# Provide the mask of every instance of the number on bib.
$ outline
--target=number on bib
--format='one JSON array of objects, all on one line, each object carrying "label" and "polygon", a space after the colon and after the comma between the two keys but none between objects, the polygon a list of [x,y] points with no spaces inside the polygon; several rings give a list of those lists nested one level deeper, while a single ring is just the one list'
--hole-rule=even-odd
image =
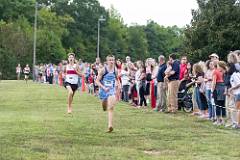
[{"label": "number on bib", "polygon": [[113,87],[113,82],[111,81],[105,81],[105,86],[108,87]]}]

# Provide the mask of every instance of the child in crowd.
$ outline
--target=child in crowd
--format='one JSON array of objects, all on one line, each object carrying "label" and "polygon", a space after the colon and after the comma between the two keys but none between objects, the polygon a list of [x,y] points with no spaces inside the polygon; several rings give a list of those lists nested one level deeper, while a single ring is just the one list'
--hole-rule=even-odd
[{"label": "child in crowd", "polygon": [[93,74],[90,74],[88,78],[88,93],[92,95],[94,94],[94,79]]},{"label": "child in crowd", "polygon": [[166,68],[165,73],[164,82],[169,82],[169,79],[168,79],[170,75],[170,73],[172,70],[172,65],[170,61],[168,61],[167,64],[167,70]]}]

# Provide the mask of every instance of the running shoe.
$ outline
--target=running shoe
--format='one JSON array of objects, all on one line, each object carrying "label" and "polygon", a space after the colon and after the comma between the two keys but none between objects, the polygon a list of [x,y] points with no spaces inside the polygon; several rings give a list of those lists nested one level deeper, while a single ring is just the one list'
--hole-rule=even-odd
[{"label": "running shoe", "polygon": [[226,125],[225,123],[225,128],[232,127],[235,125],[232,123],[227,123]]},{"label": "running shoe", "polygon": [[107,133],[109,133],[113,132],[113,127],[109,127]]},{"label": "running shoe", "polygon": [[215,125],[219,126],[219,124],[222,124],[220,122],[216,121],[212,124]]},{"label": "running shoe", "polygon": [[107,106],[103,105],[102,108],[103,106],[103,111],[107,111]]}]

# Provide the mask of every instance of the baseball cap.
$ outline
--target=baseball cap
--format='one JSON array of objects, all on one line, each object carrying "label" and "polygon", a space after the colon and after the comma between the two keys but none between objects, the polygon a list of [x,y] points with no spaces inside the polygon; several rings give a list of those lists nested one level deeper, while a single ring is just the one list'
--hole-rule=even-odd
[{"label": "baseball cap", "polygon": [[219,60],[219,56],[215,53],[212,53],[209,57],[209,58],[214,57],[218,58]]}]

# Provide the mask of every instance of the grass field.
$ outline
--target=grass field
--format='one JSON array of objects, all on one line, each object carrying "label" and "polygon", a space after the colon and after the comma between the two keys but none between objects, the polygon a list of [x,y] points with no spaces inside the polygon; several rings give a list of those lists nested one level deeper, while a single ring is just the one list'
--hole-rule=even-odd
[{"label": "grass field", "polygon": [[60,87],[41,84],[35,84],[31,82],[27,85],[22,81],[0,81],[0,160],[71,160],[120,160],[118,159],[134,160],[171,159],[176,160],[180,159],[185,160],[220,160],[224,159],[229,160],[240,160],[240,131],[215,127],[209,122],[193,117],[184,113],[180,113],[173,115],[153,112],[149,110],[136,110],[122,103],[117,105],[115,115],[115,131],[111,134],[105,133],[107,126],[107,115],[102,110],[98,99],[86,94],[76,94],[73,106],[73,116],[66,115],[66,90]]}]

